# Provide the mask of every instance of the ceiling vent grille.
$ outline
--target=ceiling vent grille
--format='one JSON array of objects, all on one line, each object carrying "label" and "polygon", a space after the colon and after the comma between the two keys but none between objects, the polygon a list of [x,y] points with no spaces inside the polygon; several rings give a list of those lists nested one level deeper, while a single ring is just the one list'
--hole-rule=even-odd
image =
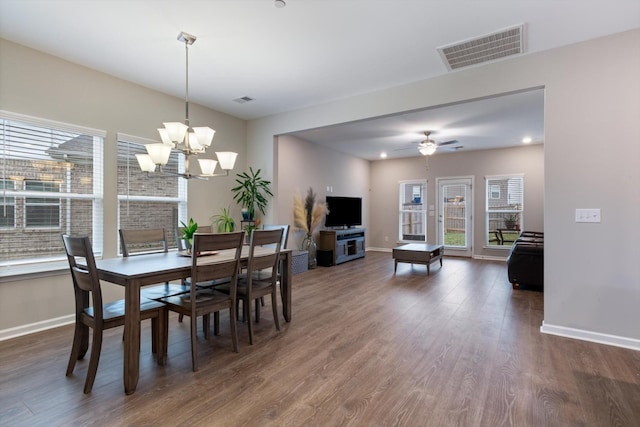
[{"label": "ceiling vent grille", "polygon": [[476,38],[436,48],[449,71],[483,63],[491,62],[524,53],[524,24],[519,25],[511,27],[489,34]]},{"label": "ceiling vent grille", "polygon": [[256,100],[255,99],[248,96],[242,96],[244,97],[237,98],[232,101],[242,104],[249,102]]}]

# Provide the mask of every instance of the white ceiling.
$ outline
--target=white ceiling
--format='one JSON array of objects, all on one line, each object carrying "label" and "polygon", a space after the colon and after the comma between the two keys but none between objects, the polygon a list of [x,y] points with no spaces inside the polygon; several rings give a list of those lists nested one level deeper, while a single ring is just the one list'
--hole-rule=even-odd
[{"label": "white ceiling", "polygon": [[[0,0],[0,37],[177,97],[184,97],[184,45],[175,39],[181,30],[199,37],[189,51],[190,97],[192,101],[243,119],[257,118],[438,76],[448,72],[436,49],[441,46],[486,34],[524,22],[526,38],[525,54],[553,48],[640,27],[640,0],[494,0],[437,1],[419,0],[287,0],[286,8],[275,8],[273,0],[82,0]],[[530,133],[534,140],[542,140],[541,94],[520,94],[517,99],[505,98],[501,100],[519,105],[521,114],[516,114],[495,99],[470,113],[469,106],[448,107],[441,111],[430,110],[427,117],[416,113],[387,119],[376,124],[364,122],[349,126],[305,133],[305,137],[320,144],[332,140],[334,147],[365,158],[376,158],[381,150],[388,150],[390,155],[410,155],[414,149],[401,154],[393,149],[420,139],[399,136],[424,130],[440,130],[433,138],[457,139],[467,149],[480,146],[481,140],[496,140],[503,144]],[[240,104],[232,100],[245,96],[253,97],[256,101]],[[506,113],[512,117],[507,126],[499,125]],[[526,111],[532,113],[531,121],[524,120]]]}]

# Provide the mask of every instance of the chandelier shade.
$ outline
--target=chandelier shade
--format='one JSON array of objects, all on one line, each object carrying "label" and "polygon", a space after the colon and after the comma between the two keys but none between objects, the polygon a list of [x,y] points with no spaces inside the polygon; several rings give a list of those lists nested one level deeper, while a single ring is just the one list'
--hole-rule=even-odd
[{"label": "chandelier shade", "polygon": [[[162,143],[146,145],[147,155],[141,154],[136,156],[141,170],[145,172],[154,172],[158,165],[162,173],[162,166],[166,165],[173,149],[181,152],[185,157],[185,171],[178,176],[185,178],[193,178],[219,176],[228,176],[229,172],[234,166],[237,153],[233,152],[216,152],[218,160],[208,159],[198,159],[201,171],[200,175],[193,174],[189,169],[189,157],[205,153],[212,144],[215,130],[209,127],[191,127],[189,118],[188,47],[196,41],[195,36],[183,32],[178,35],[178,40],[185,43],[186,63],[185,118],[184,122],[163,122],[163,128],[158,128],[158,130]],[[218,163],[225,173],[215,174],[215,169]]]},{"label": "chandelier shade", "polygon": [[136,154],[136,156],[138,163],[140,167],[143,172],[151,172],[151,173],[155,172],[156,166],[156,165],[148,154]]},{"label": "chandelier shade", "polygon": [[163,166],[167,164],[171,153],[171,148],[169,145],[158,143],[154,144],[147,144],[145,147],[149,156],[154,164]]},{"label": "chandelier shade", "polygon": [[224,170],[229,170],[233,169],[236,159],[238,154],[234,152],[216,152],[216,156],[217,156],[220,163],[220,167]]},{"label": "chandelier shade", "polygon": [[210,159],[199,158],[198,160],[203,177],[204,176],[213,176],[216,167],[218,162],[216,160]]},{"label": "chandelier shade", "polygon": [[213,138],[215,134],[215,130],[214,130],[209,127],[194,127],[193,129],[195,138],[200,145],[204,147],[208,147],[211,145]]},{"label": "chandelier shade", "polygon": [[[163,123],[165,131],[169,141],[175,145],[176,147],[184,141],[186,135],[189,128],[188,126],[180,122],[167,122]],[[162,131],[161,133],[160,133],[162,138]]]}]

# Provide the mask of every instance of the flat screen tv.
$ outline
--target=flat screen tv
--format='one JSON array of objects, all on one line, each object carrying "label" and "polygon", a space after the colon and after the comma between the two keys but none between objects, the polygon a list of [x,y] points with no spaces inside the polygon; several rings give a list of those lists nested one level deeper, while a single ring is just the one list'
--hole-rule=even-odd
[{"label": "flat screen tv", "polygon": [[362,199],[358,197],[350,197],[326,196],[326,202],[328,206],[328,214],[326,215],[325,224],[326,227],[351,227],[363,224],[362,223]]}]

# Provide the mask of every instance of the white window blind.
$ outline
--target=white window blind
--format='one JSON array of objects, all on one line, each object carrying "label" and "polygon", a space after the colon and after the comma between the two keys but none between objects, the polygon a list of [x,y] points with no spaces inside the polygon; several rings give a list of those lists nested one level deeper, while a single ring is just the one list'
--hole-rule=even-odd
[{"label": "white window blind", "polygon": [[0,234],[1,238],[0,261],[1,272],[11,271],[27,264],[65,260],[61,234],[84,235],[91,237],[94,251],[98,254],[102,254],[103,172],[103,162],[102,158],[104,131],[97,130],[0,111],[0,210]]},{"label": "white window blind", "polygon": [[140,170],[135,154],[147,152],[143,144],[156,142],[129,135],[118,133],[118,229],[125,229],[164,228],[167,236],[169,248],[177,248],[177,232],[179,221],[184,221],[187,214],[187,188],[185,180],[178,177],[177,172],[184,169],[184,156],[176,151],[172,152],[168,163],[163,168],[163,173],[157,172],[149,174]]},{"label": "white window blind", "polygon": [[499,245],[500,243],[493,240],[494,232],[501,229],[504,233],[517,234],[522,229],[523,225],[524,179],[523,175],[505,175],[503,176],[489,176],[485,177],[486,189],[486,236],[488,245]]},{"label": "white window blind", "polygon": [[426,229],[426,181],[422,180],[416,181],[401,181],[399,184],[399,234],[398,239],[401,241],[418,241],[425,242],[427,238]]}]

